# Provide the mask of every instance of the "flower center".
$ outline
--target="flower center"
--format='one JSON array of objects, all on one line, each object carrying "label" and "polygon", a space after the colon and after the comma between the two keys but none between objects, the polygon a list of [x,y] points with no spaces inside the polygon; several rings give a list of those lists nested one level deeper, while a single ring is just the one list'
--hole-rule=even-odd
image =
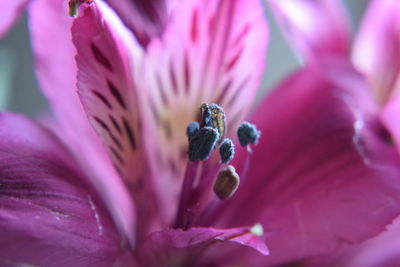
[{"label": "flower center", "polygon": [[[243,123],[238,129],[238,136],[239,142],[242,146],[247,147],[248,154],[243,165],[242,172],[240,176],[236,172],[235,168],[228,164],[234,157],[235,150],[233,141],[228,138],[224,138],[226,132],[227,126],[224,110],[216,104],[202,104],[200,108],[200,122],[191,122],[186,129],[189,144],[188,154],[189,160],[187,164],[181,191],[179,205],[174,225],[175,228],[187,229],[194,225],[205,225],[209,224],[211,218],[215,218],[219,215],[216,214],[221,202],[226,200],[232,197],[238,189],[242,174],[245,177],[247,173],[251,151],[249,144],[257,144],[260,133],[254,125],[247,122]],[[218,147],[219,155],[213,151]]]}]

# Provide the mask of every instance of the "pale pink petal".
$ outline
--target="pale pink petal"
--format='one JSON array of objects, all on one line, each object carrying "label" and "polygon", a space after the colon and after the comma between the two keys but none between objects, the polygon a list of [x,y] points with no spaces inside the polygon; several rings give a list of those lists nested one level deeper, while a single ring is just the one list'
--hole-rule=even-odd
[{"label": "pale pink petal", "polygon": [[74,57],[76,53],[71,40],[70,28],[73,20],[68,14],[68,6],[64,0],[35,0],[30,4],[29,13],[29,23],[38,79],[41,89],[49,101],[59,126],[57,134],[69,147],[74,154],[79,159],[79,163],[89,177],[96,188],[105,200],[115,219],[120,229],[132,240],[134,227],[133,205],[127,192],[114,169],[99,139],[89,123],[78,97],[76,85],[76,76],[77,70]]},{"label": "pale pink petal", "polygon": [[53,134],[27,119],[18,115],[2,113],[0,117],[0,266],[111,266],[122,252],[121,240],[112,220],[98,194],[88,185],[84,175],[80,170],[69,152]]},{"label": "pale pink petal", "polygon": [[81,17],[74,22],[72,29],[73,40],[77,50],[78,78],[78,85],[80,97],[85,110],[90,120],[103,142],[114,166],[126,183],[136,203],[139,234],[145,235],[147,230],[153,227],[148,219],[156,219],[157,199],[151,181],[151,177],[148,173],[147,161],[144,152],[143,142],[144,134],[141,127],[146,121],[141,118],[139,96],[141,88],[134,76],[135,69],[140,69],[141,57],[143,53],[141,46],[136,42],[131,33],[122,23],[113,11],[101,1],[97,1],[80,11]]},{"label": "pale pink petal", "polygon": [[343,55],[347,56],[349,52],[350,38],[350,34],[349,19],[345,11],[341,0],[266,0],[284,32],[287,36],[290,43],[299,54],[301,58],[303,58],[307,61],[318,60],[320,56],[329,55]]},{"label": "pale pink petal", "polygon": [[381,111],[381,118],[383,122],[383,123],[390,133],[390,134],[393,139],[392,141],[395,143],[400,154],[400,125],[399,121],[400,107],[400,96],[396,96],[391,99],[385,106]]},{"label": "pale pink petal", "polygon": [[8,32],[8,31],[20,16],[24,10],[26,5],[28,2],[28,0],[0,0],[0,8],[1,12],[0,21],[0,37],[1,37]]},{"label": "pale pink petal", "polygon": [[[260,129],[263,134],[258,146],[254,147],[249,170],[246,180],[231,202],[227,202],[225,208],[232,211],[225,214],[224,227],[261,222],[270,237],[266,240],[272,254],[268,258],[269,263],[280,263],[329,252],[345,244],[359,243],[380,233],[400,212],[400,161],[395,147],[389,142],[387,133],[376,115],[377,109],[362,78],[349,65],[336,62],[315,68],[307,68],[294,74],[278,87],[254,114],[253,121]],[[238,162],[247,153],[243,148],[236,155]]]},{"label": "pale pink petal", "polygon": [[170,266],[171,264],[182,266],[208,266],[220,261],[225,264],[234,263],[228,258],[224,258],[228,253],[223,246],[231,242],[252,248],[265,257],[269,252],[263,237],[252,233],[252,227],[242,227],[227,229],[206,228],[196,227],[185,231],[178,229],[168,229],[152,233],[145,241],[140,251],[140,255],[142,262],[149,266]]},{"label": "pale pink petal", "polygon": [[201,103],[216,103],[222,106],[228,119],[228,135],[232,137],[239,122],[247,115],[253,103],[265,65],[265,58],[268,36],[268,31],[262,5],[259,0],[234,0],[230,1],[212,0],[178,1],[171,13],[170,21],[161,39],[155,39],[148,46],[145,60],[146,66],[146,80],[142,82],[148,90],[141,90],[147,94],[143,105],[146,117],[146,126],[150,128],[149,132],[154,133],[153,137],[148,139],[149,154],[155,159],[151,162],[156,175],[163,174],[162,182],[171,190],[179,188],[187,158],[187,147],[186,126],[191,122],[198,119]]},{"label": "pale pink petal", "polygon": [[391,96],[399,90],[400,86],[396,85],[400,72],[400,2],[396,0],[376,0],[370,2],[367,10],[362,22],[361,27],[356,37],[353,49],[353,61],[356,67],[364,73],[371,87],[378,102],[383,105],[388,101]]},{"label": "pale pink petal", "polygon": [[159,36],[165,27],[167,20],[167,9],[166,0],[106,0],[123,21],[134,33],[138,41],[145,46],[148,44],[152,37]]}]

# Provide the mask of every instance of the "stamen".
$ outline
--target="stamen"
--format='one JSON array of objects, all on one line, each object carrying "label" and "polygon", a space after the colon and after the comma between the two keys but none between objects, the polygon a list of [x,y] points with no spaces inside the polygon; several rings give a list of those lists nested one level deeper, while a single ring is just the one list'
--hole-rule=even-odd
[{"label": "stamen", "polygon": [[235,151],[234,149],[234,145],[231,139],[227,138],[220,144],[219,150],[221,158],[222,163],[226,164],[227,163],[232,159],[233,159]]},{"label": "stamen", "polygon": [[236,172],[235,168],[231,165],[226,168],[219,172],[219,173],[215,182],[214,187],[214,191],[216,195],[217,195],[219,199],[224,200],[232,196],[236,191],[239,186],[240,180],[239,176]]},{"label": "stamen", "polygon": [[190,161],[204,160],[208,158],[215,147],[216,143],[219,138],[219,134],[217,130],[213,128],[209,127],[203,127],[198,131],[197,135],[192,138],[189,143],[189,157]]},{"label": "stamen", "polygon": [[198,133],[200,127],[198,122],[192,122],[187,126],[186,130],[186,134],[188,138],[188,142],[189,141]]},{"label": "stamen", "polygon": [[238,129],[237,134],[238,132],[238,138],[241,145],[241,146],[245,146],[249,144],[249,143],[254,144],[254,145],[258,143],[258,140],[260,137],[261,132],[257,129],[255,125],[248,122],[244,122]]}]

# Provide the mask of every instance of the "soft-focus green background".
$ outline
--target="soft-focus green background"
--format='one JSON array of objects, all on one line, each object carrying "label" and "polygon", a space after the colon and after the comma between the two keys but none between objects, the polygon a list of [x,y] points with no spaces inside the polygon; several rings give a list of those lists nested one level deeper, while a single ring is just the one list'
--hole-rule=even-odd
[{"label": "soft-focus green background", "polygon": [[[0,110],[9,110],[26,114],[33,117],[46,113],[47,105],[39,90],[33,71],[32,56],[30,48],[28,32],[25,15],[15,26],[0,42]],[[271,31],[270,45],[268,51],[268,59],[266,73],[263,81],[262,90],[267,90],[277,83],[280,79],[297,66],[297,62],[293,54],[279,32],[269,12],[267,10],[267,16],[270,23]],[[367,3],[369,0],[348,0],[346,3],[352,16],[356,28]]]}]

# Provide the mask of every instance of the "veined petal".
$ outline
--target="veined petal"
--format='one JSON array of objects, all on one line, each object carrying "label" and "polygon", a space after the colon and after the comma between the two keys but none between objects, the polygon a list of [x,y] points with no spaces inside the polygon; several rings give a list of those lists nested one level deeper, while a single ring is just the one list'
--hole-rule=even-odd
[{"label": "veined petal", "polygon": [[85,110],[92,124],[101,138],[116,169],[125,181],[136,202],[137,213],[139,217],[138,233],[145,234],[145,227],[151,227],[150,222],[145,220],[156,217],[155,213],[157,208],[156,197],[151,181],[152,177],[148,173],[148,167],[144,152],[143,139],[145,135],[142,131],[141,124],[146,122],[140,118],[140,113],[139,89],[143,90],[133,74],[140,70],[143,51],[130,32],[122,23],[111,9],[101,1],[96,1],[92,4],[81,9],[82,16],[75,21],[72,28],[73,40],[77,50],[78,78],[78,85],[80,97]]},{"label": "veined petal", "polygon": [[41,89],[49,101],[60,128],[56,134],[64,141],[79,160],[80,165],[105,200],[120,230],[125,232],[132,243],[134,238],[134,207],[128,194],[112,165],[99,139],[89,123],[81,104],[77,93],[76,82],[77,67],[74,58],[77,52],[73,47],[70,30],[73,19],[68,16],[68,6],[66,0],[34,0],[29,7],[29,23],[34,54],[36,71]]},{"label": "veined petal", "polygon": [[[152,233],[146,240],[141,249],[141,257],[146,266],[169,266],[172,264],[179,266],[207,266],[218,261],[222,258],[225,265],[231,261],[223,256],[229,251],[225,251],[223,244],[231,242],[235,243],[255,249],[263,256],[270,254],[263,237],[252,233],[252,227],[242,227],[227,229],[205,228],[195,227],[185,231],[178,229],[168,229]],[[214,253],[216,249],[219,253]]]},{"label": "veined petal", "polygon": [[[263,133],[258,145],[253,151],[252,159],[247,179],[235,194],[236,199],[226,203],[226,207],[231,209],[230,215],[225,218],[225,222],[234,221],[234,225],[262,222],[270,236],[268,243],[272,255],[266,259],[271,263],[280,263],[331,251],[344,244],[352,244],[361,242],[378,234],[400,213],[400,160],[395,147],[387,141],[387,133],[376,116],[377,109],[362,78],[348,65],[327,64],[317,69],[307,68],[296,73],[278,87],[254,114],[253,121]],[[245,151],[237,151],[235,159],[240,160]]]},{"label": "veined petal", "polygon": [[230,1],[212,0],[180,1],[172,11],[169,25],[166,29],[162,38],[153,41],[148,47],[146,58],[146,80],[142,83],[147,85],[145,104],[146,121],[155,137],[149,139],[149,152],[155,160],[153,168],[158,173],[162,173],[165,181],[172,182],[176,185],[180,183],[187,156],[187,146],[186,127],[190,122],[198,120],[201,103],[217,103],[224,109],[228,120],[228,135],[232,136],[236,129],[237,125],[247,114],[253,102],[264,69],[266,48],[268,37],[268,31],[261,2],[257,0],[234,0]]},{"label": "veined petal", "polygon": [[8,29],[12,26],[19,17],[24,10],[26,5],[28,2],[28,0],[15,0],[11,1],[7,0],[0,0],[0,6],[1,14],[2,14],[0,18],[0,37],[7,33]]},{"label": "veined petal", "polygon": [[54,135],[24,117],[17,115],[2,113],[0,119],[0,266],[110,266],[119,256],[122,250],[120,246],[121,240],[109,214],[95,191],[90,187],[69,153]]},{"label": "veined petal", "polygon": [[167,19],[167,13],[166,0],[106,0],[110,5],[118,14],[123,21],[134,33],[138,41],[144,46],[146,46],[152,38],[161,34],[165,26]]},{"label": "veined petal", "polygon": [[356,37],[353,49],[353,62],[358,69],[365,74],[370,85],[379,104],[385,104],[393,94],[397,93],[400,88],[399,80],[400,70],[400,2],[395,0],[379,0],[377,1],[371,1],[362,22],[360,30]]},{"label": "veined petal", "polygon": [[341,0],[266,0],[275,16],[280,24],[289,41],[299,55],[307,61],[318,60],[320,56],[325,55],[337,54],[347,56],[349,52],[350,38],[350,34],[349,19],[346,14]]}]

